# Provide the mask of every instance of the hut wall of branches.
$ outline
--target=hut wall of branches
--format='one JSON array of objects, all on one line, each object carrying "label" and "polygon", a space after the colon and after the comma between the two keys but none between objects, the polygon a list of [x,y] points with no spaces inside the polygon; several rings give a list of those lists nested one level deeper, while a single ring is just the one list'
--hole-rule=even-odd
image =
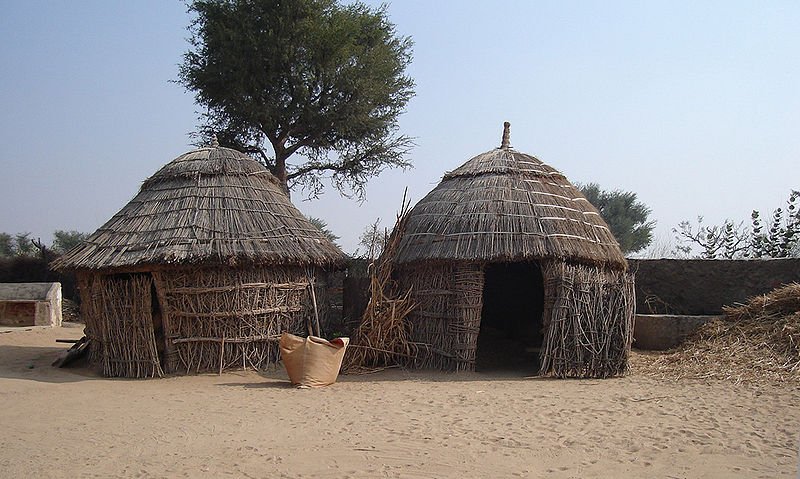
[{"label": "hut wall of branches", "polygon": [[[540,324],[540,344],[536,344],[540,374],[558,377],[609,377],[626,372],[632,337],[635,298],[633,277],[615,239],[597,211],[561,173],[532,156],[517,152],[508,145],[507,126],[502,146],[473,158],[457,169],[445,175],[441,183],[408,213],[394,259],[401,289],[411,291],[411,299],[416,306],[408,317],[412,341],[429,346],[421,349],[415,366],[458,371],[475,369],[479,338],[487,315],[488,271],[495,265],[529,265],[532,271],[540,272],[540,293],[521,300],[532,303],[513,314],[523,315],[522,321]],[[505,287],[510,287],[517,278],[509,278]]]},{"label": "hut wall of branches", "polygon": [[326,277],[327,271],[297,267],[264,268],[248,267],[244,268],[167,268],[145,272],[96,274],[87,272],[79,272],[79,287],[83,297],[82,312],[86,320],[85,334],[90,340],[90,355],[105,376],[132,377],[154,377],[174,372],[189,373],[244,368],[261,369],[279,360],[277,341],[284,330],[299,335],[315,327],[316,321],[325,321],[325,309],[319,306],[328,303],[326,287],[318,278]]},{"label": "hut wall of branches", "polygon": [[[539,359],[541,373],[558,377],[606,377],[625,373],[632,338],[632,320],[634,308],[634,277],[626,271],[609,271],[591,266],[553,261],[543,263],[542,271],[544,279],[543,343]],[[432,346],[420,349],[416,367],[458,371],[474,371],[476,366],[476,357],[482,314],[484,282],[484,268],[491,263],[453,262],[448,263],[420,264],[403,268],[398,272],[402,289],[411,290],[411,300],[417,306],[408,316],[412,341]]]},{"label": "hut wall of branches", "polygon": [[215,145],[179,156],[146,181],[132,201],[84,242],[57,260],[53,267],[76,271],[92,361],[105,376],[134,377],[158,377],[170,372],[189,373],[244,368],[262,368],[278,360],[278,338],[283,331],[299,334],[311,331],[318,333],[329,311],[328,278],[342,264],[343,254],[293,206],[270,173],[260,164],[244,154]]}]

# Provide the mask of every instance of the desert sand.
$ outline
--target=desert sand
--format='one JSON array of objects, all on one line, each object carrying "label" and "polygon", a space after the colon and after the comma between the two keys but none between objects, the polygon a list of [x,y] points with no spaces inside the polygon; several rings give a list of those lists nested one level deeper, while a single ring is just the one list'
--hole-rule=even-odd
[{"label": "desert sand", "polygon": [[742,384],[695,380],[666,381],[635,375],[610,380],[556,380],[520,377],[509,374],[447,373],[389,370],[369,375],[341,376],[337,385],[315,390],[291,388],[282,369],[262,373],[248,371],[142,380],[106,379],[84,368],[55,369],[49,364],[70,345],[56,343],[55,338],[76,339],[82,336],[81,327],[0,329],[0,476],[9,478],[88,477],[332,477],[553,477],[754,478],[797,477],[800,424],[800,385]]}]

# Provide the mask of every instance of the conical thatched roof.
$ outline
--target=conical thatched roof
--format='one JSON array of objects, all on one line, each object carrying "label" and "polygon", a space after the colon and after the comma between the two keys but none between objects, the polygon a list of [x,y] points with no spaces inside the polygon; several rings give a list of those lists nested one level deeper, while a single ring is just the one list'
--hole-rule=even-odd
[{"label": "conical thatched roof", "polygon": [[333,244],[293,206],[272,175],[257,161],[237,151],[213,145],[184,154],[163,167],[143,184],[138,194],[123,208],[84,242],[68,252],[53,264],[58,269],[94,269],[127,267],[150,264],[251,263],[262,264],[329,265],[343,261],[343,253]]},{"label": "conical thatched roof", "polygon": [[410,211],[395,261],[401,263],[429,260],[503,261],[536,260],[546,258],[556,258],[620,269],[626,268],[626,263],[617,242],[596,209],[563,174],[532,156],[513,150],[508,144],[508,128],[507,124],[502,146],[474,157],[458,168],[444,175],[443,180]]}]

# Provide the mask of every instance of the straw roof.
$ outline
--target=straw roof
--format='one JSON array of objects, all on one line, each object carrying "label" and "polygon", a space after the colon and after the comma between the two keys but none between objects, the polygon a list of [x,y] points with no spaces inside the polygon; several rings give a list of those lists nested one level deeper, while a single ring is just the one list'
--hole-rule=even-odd
[{"label": "straw roof", "polygon": [[343,253],[331,242],[294,207],[275,179],[260,163],[238,151],[214,145],[184,154],[166,165],[144,182],[138,194],[124,207],[85,241],[62,256],[53,266],[60,269],[89,269],[116,268],[150,264],[253,263],[258,264],[329,265],[343,261]]},{"label": "straw roof", "polygon": [[597,210],[563,174],[534,157],[514,150],[509,145],[507,123],[501,147],[478,155],[444,176],[442,181],[410,211],[395,262],[402,263],[430,260],[514,261],[556,258],[617,269],[626,269],[626,263],[617,242]]}]

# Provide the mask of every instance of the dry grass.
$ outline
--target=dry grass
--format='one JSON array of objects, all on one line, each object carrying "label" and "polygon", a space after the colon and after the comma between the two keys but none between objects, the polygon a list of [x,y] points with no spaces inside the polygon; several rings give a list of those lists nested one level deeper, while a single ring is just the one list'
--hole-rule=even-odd
[{"label": "dry grass", "polygon": [[725,380],[736,382],[800,382],[800,284],[792,283],[774,290],[767,294],[751,298],[746,304],[723,308],[724,316],[703,326],[683,345],[666,353],[637,354],[633,366],[633,371],[662,378],[705,378]]}]

